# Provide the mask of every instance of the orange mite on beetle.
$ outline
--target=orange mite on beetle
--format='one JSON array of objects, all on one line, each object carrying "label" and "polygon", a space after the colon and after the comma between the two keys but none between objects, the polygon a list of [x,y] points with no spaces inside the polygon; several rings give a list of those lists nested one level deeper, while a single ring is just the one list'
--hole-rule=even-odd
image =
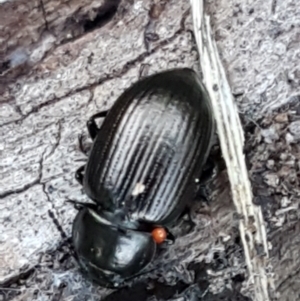
[{"label": "orange mite on beetle", "polygon": [[158,227],[153,230],[151,234],[154,240],[157,244],[161,244],[162,243],[166,240],[167,236],[167,233],[165,229],[161,227]]}]

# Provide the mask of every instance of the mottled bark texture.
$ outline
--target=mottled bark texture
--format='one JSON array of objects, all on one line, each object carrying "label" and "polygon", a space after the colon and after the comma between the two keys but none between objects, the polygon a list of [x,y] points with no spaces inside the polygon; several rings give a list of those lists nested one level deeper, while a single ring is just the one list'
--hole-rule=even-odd
[{"label": "mottled bark texture", "polygon": [[[74,172],[86,159],[78,150],[77,134],[87,136],[86,121],[93,113],[110,107],[118,95],[138,78],[141,65],[148,64],[150,74],[173,67],[190,67],[198,70],[199,62],[192,32],[193,28],[189,0],[150,1],[75,0],[67,1],[51,0],[35,1],[11,0],[0,3],[0,194],[0,300],[114,300],[148,300],[247,300],[247,273],[237,226],[237,219],[231,199],[229,185],[224,164],[219,163],[221,170],[209,186],[212,191],[208,208],[204,209],[201,202],[196,203],[192,213],[196,226],[194,231],[179,237],[175,245],[165,252],[153,263],[154,271],[137,280],[131,288],[114,291],[100,288],[82,277],[72,254],[72,247],[69,242],[72,223],[76,212],[71,205],[65,202],[68,198],[83,201],[88,200],[74,177]],[[262,206],[267,225],[277,289],[281,294],[281,300],[299,300],[299,203],[300,80],[299,59],[300,7],[296,0],[278,1],[206,1],[206,10],[211,16],[215,39],[243,120],[246,137],[245,149],[256,202]]]}]

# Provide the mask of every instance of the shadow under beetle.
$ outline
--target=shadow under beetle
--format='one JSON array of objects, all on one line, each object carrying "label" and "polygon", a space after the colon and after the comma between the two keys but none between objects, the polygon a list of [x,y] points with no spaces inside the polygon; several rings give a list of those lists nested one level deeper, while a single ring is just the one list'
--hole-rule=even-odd
[{"label": "shadow under beetle", "polygon": [[[119,97],[109,111],[101,112],[91,117],[87,124],[88,131],[93,141],[93,145],[86,165],[78,169],[75,176],[94,203],[77,206],[79,210],[73,225],[72,237],[74,246],[80,265],[91,278],[102,286],[115,287],[127,279],[139,274],[153,260],[158,244],[173,236],[166,229],[178,220],[186,208],[191,205],[202,170],[210,152],[212,137],[215,126],[209,95],[195,72],[187,68],[166,71],[146,77],[131,86]],[[94,120],[105,118],[99,129]]]}]

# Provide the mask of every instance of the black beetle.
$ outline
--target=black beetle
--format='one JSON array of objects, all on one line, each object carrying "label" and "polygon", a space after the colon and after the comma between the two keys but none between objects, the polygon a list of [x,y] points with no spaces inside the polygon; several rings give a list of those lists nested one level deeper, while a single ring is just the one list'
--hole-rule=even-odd
[{"label": "black beetle", "polygon": [[[116,101],[109,111],[99,113],[91,117],[87,123],[88,131],[94,143],[86,165],[76,171],[76,178],[83,185],[85,192],[95,203],[82,205],[75,219],[72,233],[74,246],[81,266],[93,279],[103,286],[114,287],[131,277],[140,273],[153,260],[157,246],[152,234],[156,229],[165,229],[180,217],[193,198],[198,180],[211,148],[212,137],[215,127],[209,95],[195,71],[187,68],[181,68],[162,72],[142,79],[126,90]],[[96,126],[95,119],[105,117],[100,129]]]}]

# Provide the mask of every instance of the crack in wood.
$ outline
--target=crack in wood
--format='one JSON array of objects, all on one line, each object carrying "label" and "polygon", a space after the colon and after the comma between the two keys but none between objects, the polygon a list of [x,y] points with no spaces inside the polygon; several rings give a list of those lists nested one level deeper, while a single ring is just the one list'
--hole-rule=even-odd
[{"label": "crack in wood", "polygon": [[49,29],[49,27],[46,15],[46,13],[44,5],[43,0],[40,0],[40,6],[42,11],[43,19],[44,17],[45,27],[48,31]]},{"label": "crack in wood", "polygon": [[11,190],[9,190],[0,194],[0,198],[4,198],[9,196],[12,195],[24,192],[31,188],[40,183],[40,178],[38,178],[36,179],[30,183],[24,185],[23,187]]},{"label": "crack in wood", "polygon": [[75,95],[78,93],[83,92],[87,90],[90,91],[99,85],[104,83],[117,77],[117,78],[122,76],[135,67],[136,64],[141,63],[148,57],[153,54],[159,51],[163,47],[169,44],[177,38],[181,34],[186,30],[184,25],[185,21],[188,16],[190,8],[183,13],[182,19],[180,23],[180,27],[174,34],[174,35],[162,41],[151,50],[148,52],[146,51],[137,57],[132,60],[127,62],[123,67],[121,67],[119,72],[115,72],[102,78],[101,78],[94,83],[72,90],[64,95],[58,98],[54,98],[47,101],[32,108],[32,110],[26,114],[23,114],[23,117],[19,119],[2,124],[0,127],[6,126],[10,124],[15,124],[23,121],[27,118],[33,113],[37,113],[39,111],[43,108],[57,103],[68,97]]},{"label": "crack in wood", "polygon": [[10,190],[7,191],[0,194],[0,198],[4,198],[15,194],[24,192],[33,187],[36,185],[41,183],[42,175],[42,166],[43,158],[45,151],[44,151],[42,155],[40,160],[39,161],[39,172],[37,179],[36,179],[30,183],[26,184],[21,188]]},{"label": "crack in wood", "polygon": [[[43,170],[43,165],[44,157],[46,150],[45,150],[40,161],[40,173],[39,184],[42,185],[42,189],[45,195],[48,202],[51,206],[52,207],[52,211],[50,210],[48,210],[48,214],[50,218],[53,222],[56,227],[62,238],[62,239],[66,241],[68,238],[68,237],[63,229],[56,216],[58,216],[59,215],[55,207],[48,194],[46,190],[46,183],[41,182]],[[55,211],[55,215],[54,213]]]},{"label": "crack in wood", "polygon": [[61,129],[62,131],[61,121],[58,121],[57,123],[58,125],[57,138],[55,143],[49,153],[45,158],[46,159],[50,157],[55,151],[59,145],[61,140]]}]

